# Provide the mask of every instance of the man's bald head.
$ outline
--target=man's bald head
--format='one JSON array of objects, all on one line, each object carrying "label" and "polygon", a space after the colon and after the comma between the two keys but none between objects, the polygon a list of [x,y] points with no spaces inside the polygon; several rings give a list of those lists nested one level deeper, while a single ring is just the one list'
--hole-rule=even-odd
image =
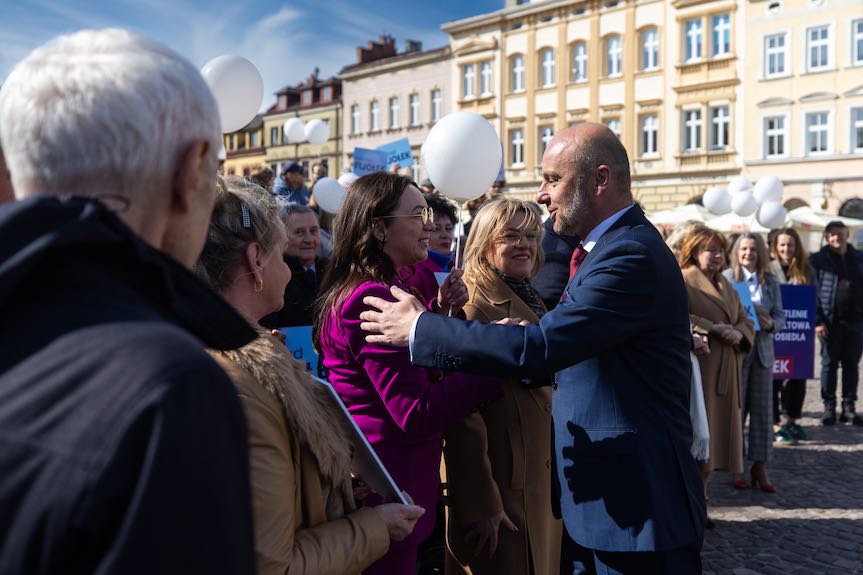
[{"label": "man's bald head", "polygon": [[611,178],[619,192],[631,201],[631,186],[630,167],[627,152],[617,136],[605,125],[597,123],[583,123],[562,130],[556,134],[550,143],[549,148],[556,145],[561,146],[561,152],[566,153],[574,164],[578,173],[585,174],[592,173],[599,165],[607,165],[611,173]]}]

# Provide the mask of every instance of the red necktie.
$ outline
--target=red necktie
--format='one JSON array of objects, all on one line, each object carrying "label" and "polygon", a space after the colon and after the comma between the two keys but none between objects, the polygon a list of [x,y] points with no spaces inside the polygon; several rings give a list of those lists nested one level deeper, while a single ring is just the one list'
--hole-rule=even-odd
[{"label": "red necktie", "polygon": [[588,254],[589,252],[582,247],[581,243],[573,252],[570,262],[570,270],[569,279],[571,280],[574,276],[578,270],[581,264]]}]

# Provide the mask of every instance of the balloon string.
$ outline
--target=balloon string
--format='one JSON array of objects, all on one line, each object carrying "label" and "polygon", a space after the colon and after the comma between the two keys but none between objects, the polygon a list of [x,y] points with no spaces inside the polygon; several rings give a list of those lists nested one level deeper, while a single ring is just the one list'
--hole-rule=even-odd
[{"label": "balloon string", "polygon": [[[458,202],[459,210],[458,219],[461,224],[461,228],[460,233],[457,234],[456,239],[455,268],[459,268],[461,251],[460,247],[462,234],[461,232],[464,230],[463,213],[464,202]],[[452,317],[452,308],[450,307],[448,314],[449,317]]]}]

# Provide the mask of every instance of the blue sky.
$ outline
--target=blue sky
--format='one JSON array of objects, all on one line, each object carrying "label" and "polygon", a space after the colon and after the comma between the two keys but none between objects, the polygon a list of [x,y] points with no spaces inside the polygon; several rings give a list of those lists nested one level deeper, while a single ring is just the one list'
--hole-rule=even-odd
[{"label": "blue sky", "polygon": [[82,28],[124,27],[164,42],[188,58],[199,67],[220,54],[242,55],[256,64],[264,77],[265,88],[264,107],[272,102],[272,93],[283,86],[303,81],[317,66],[323,78],[337,73],[341,67],[356,62],[356,47],[385,33],[394,36],[401,52],[406,39],[421,40],[425,49],[445,45],[448,37],[439,30],[442,23],[497,10],[503,7],[505,0],[291,0],[287,1],[261,0],[0,0],[0,81],[6,77],[15,63],[36,47],[52,37]]}]

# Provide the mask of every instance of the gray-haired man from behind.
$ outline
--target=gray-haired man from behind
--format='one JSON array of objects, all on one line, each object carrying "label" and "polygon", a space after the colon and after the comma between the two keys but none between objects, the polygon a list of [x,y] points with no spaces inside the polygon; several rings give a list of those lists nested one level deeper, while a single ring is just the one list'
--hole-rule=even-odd
[{"label": "gray-haired man from behind", "polygon": [[101,30],[62,36],[35,50],[15,67],[0,90],[0,138],[17,200],[0,208],[0,559],[0,573],[250,573],[255,570],[246,431],[242,411],[229,379],[202,349],[241,347],[256,335],[246,323],[189,271],[203,248],[214,198],[220,128],[216,103],[196,68],[166,47],[122,30]]}]

